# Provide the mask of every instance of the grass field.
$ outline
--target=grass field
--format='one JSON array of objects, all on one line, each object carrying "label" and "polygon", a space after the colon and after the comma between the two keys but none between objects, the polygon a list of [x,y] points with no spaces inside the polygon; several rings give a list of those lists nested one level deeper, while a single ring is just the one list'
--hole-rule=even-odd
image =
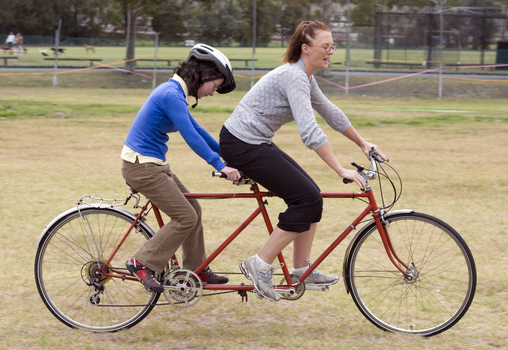
[{"label": "grass field", "polygon": [[[68,66],[89,67],[90,63],[86,59],[103,59],[96,64],[109,65],[122,68],[125,55],[125,47],[117,47],[99,46],[95,48],[95,53],[87,52],[83,46],[63,46],[65,52],[59,58],[82,58],[84,61],[67,61],[63,60],[59,62],[59,66]],[[411,71],[426,70],[426,65],[422,63],[427,60],[427,51],[422,49],[391,48],[383,50],[381,59],[385,61],[398,62],[407,62],[416,64]],[[374,53],[372,48],[366,48],[352,47],[350,53],[350,70],[410,71],[409,67],[399,66],[384,66],[378,69],[374,69],[372,63]],[[39,53],[39,50],[48,50],[49,46],[39,47],[27,47],[28,52],[18,57],[18,60],[10,60],[7,66],[45,66],[50,67],[54,66],[54,61],[43,59],[55,57],[50,51],[46,57]],[[278,66],[280,59],[285,52],[285,48],[275,47],[256,48],[255,56],[256,60],[255,65],[256,69],[272,69]],[[481,61],[481,51],[462,51],[446,50],[444,54],[444,64],[480,65]],[[157,53],[158,59],[178,60],[187,58],[189,47],[159,47]],[[252,59],[252,49],[247,47],[221,47],[220,49],[229,59]],[[329,68],[336,70],[345,70],[346,49],[339,48],[331,58],[331,62],[340,64],[333,65]],[[155,47],[137,46],[135,52],[136,59],[152,59],[155,54]],[[489,65],[496,63],[496,51],[484,51],[484,64]],[[250,68],[252,62],[232,61],[233,68]],[[489,70],[477,69],[465,69],[460,72],[472,73],[493,73]],[[138,61],[137,68],[153,68],[153,62]],[[157,63],[159,68],[168,68],[167,62],[162,62]],[[502,74],[507,70],[495,72]],[[455,68],[447,71],[455,72]],[[176,63],[172,63],[173,68]]]},{"label": "grass field", "polygon": [[[33,267],[37,238],[47,224],[60,213],[72,207],[82,195],[89,194],[106,198],[124,198],[128,192],[120,173],[120,150],[133,118],[149,93],[149,89],[102,89],[5,86],[0,88],[0,207],[2,247],[0,251],[2,286],[2,312],[0,316],[0,349],[138,349],[144,347],[158,349],[286,349],[291,344],[303,349],[507,349],[508,280],[506,246],[507,224],[508,167],[505,154],[508,147],[508,118],[505,99],[447,99],[366,97],[329,94],[329,98],[345,111],[362,135],[379,144],[401,176],[404,187],[402,197],[395,209],[410,208],[439,217],[457,229],[469,244],[477,263],[478,285],[475,299],[469,311],[457,325],[443,334],[428,339],[383,332],[369,323],[356,308],[340,282],[327,293],[307,292],[299,301],[271,303],[251,297],[246,304],[235,294],[203,299],[193,308],[180,310],[169,306],[157,307],[143,322],[131,329],[111,334],[95,334],[69,329],[54,318],[42,303],[34,284]],[[226,192],[236,190],[227,182],[210,178],[211,168],[192,153],[178,135],[171,135],[168,160],[173,169],[192,190]],[[304,147],[292,123],[278,131],[275,142],[290,154],[309,172],[324,191],[349,190],[315,154]],[[248,200],[203,201],[207,246],[209,253],[234,228],[252,205]],[[313,249],[314,254],[323,249],[362,207],[359,202],[347,200],[326,200],[324,216]],[[203,99],[193,114],[216,138],[223,122],[243,95],[243,90],[226,95]],[[257,219],[243,237],[212,268],[218,271],[237,271],[237,264],[258,250],[267,235]],[[366,162],[358,149],[321,122],[332,147],[343,164]],[[342,244],[320,269],[326,273],[341,273],[346,244]],[[270,199],[268,209],[273,221],[284,207],[278,199]]]}]

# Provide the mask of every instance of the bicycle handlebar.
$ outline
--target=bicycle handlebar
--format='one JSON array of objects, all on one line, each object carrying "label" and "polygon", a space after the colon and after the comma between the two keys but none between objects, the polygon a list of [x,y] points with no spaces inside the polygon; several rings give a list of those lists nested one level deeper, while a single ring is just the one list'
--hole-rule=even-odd
[{"label": "bicycle handlebar", "polygon": [[[235,185],[250,184],[254,184],[255,182],[249,178],[245,176],[244,175],[242,171],[239,171],[241,178],[237,181],[232,183]],[[221,172],[213,171],[212,173],[212,177],[227,178],[227,175]]]},{"label": "bicycle handlebar", "polygon": [[213,171],[212,173],[212,177],[228,178],[227,177],[227,175],[225,173]]},{"label": "bicycle handlebar", "polygon": [[[377,172],[377,162],[382,163],[385,161],[379,157],[376,152],[374,147],[372,147],[372,148],[369,152],[369,156],[370,164],[369,168],[367,172],[364,172],[364,167],[353,162],[350,164],[357,168],[357,172],[363,177],[366,182],[367,183],[369,179],[371,180],[376,178]],[[354,181],[344,178],[343,179],[343,183],[346,184],[353,182]]]}]

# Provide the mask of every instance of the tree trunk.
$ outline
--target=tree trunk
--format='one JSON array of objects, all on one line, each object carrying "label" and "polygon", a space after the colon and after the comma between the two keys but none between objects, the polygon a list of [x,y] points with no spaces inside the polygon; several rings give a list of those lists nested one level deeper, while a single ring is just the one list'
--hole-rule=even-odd
[{"label": "tree trunk", "polygon": [[332,8],[332,0],[322,0],[322,6],[321,21],[330,27]]},{"label": "tree trunk", "polygon": [[137,17],[139,12],[142,8],[142,5],[138,4],[134,6],[128,5],[126,16],[126,52],[124,69],[130,71],[134,71],[135,65],[135,61],[132,60],[135,58],[135,51],[137,28]]},{"label": "tree trunk", "polygon": [[[331,23],[332,4],[332,0],[322,0],[322,2],[321,21],[330,27]],[[331,75],[330,72],[330,67],[327,68],[327,69],[316,72],[317,75],[326,77]]]}]

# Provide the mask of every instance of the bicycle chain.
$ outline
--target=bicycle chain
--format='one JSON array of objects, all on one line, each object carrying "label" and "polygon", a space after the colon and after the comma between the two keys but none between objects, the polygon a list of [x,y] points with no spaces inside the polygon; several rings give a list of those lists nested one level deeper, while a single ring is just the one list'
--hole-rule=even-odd
[{"label": "bicycle chain", "polygon": [[[128,307],[137,307],[158,306],[162,306],[171,305],[171,303],[167,302],[165,303],[146,304],[128,305],[95,305],[93,306],[100,307],[123,307],[121,308]],[[203,294],[202,297],[205,297],[217,295],[233,293],[239,291],[233,290],[229,291],[225,291],[212,293]],[[225,272],[215,272],[216,274],[225,275],[243,275],[243,273]],[[115,268],[115,270],[128,270],[125,268]],[[185,302],[177,302],[173,304],[178,304],[182,303],[183,304]],[[273,274],[279,276],[283,276],[283,274]],[[249,290],[249,291],[246,291],[251,293],[254,292]]]}]

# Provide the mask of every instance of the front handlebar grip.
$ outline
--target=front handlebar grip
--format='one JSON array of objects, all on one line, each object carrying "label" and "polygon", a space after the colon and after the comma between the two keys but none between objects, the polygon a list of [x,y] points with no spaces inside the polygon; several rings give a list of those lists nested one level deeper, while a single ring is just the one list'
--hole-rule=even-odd
[{"label": "front handlebar grip", "polygon": [[353,182],[353,181],[346,178],[343,178],[343,182],[344,184],[348,184],[352,182]]}]

